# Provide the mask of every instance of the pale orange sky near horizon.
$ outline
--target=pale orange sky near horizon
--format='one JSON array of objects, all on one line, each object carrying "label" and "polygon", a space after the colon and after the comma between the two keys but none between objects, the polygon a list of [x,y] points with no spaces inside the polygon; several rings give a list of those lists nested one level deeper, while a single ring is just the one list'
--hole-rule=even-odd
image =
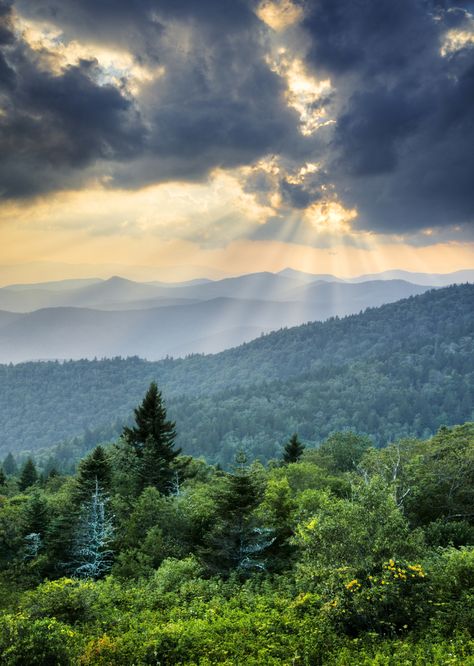
[{"label": "pale orange sky near horizon", "polygon": [[[160,176],[160,160],[148,164],[142,181],[135,172],[141,164],[131,159],[125,179],[113,181],[112,172],[126,163],[94,159],[78,180],[62,181],[59,167],[54,188],[33,190],[24,198],[8,198],[0,208],[0,285],[75,278],[122,276],[130,279],[176,281],[205,277],[212,279],[260,271],[278,271],[288,267],[311,273],[329,273],[342,278],[396,269],[418,272],[445,273],[474,268],[474,244],[468,222],[457,223],[449,212],[437,223],[429,214],[424,222],[413,212],[413,220],[396,210],[396,203],[410,198],[410,194],[385,199],[395,207],[395,224],[389,224],[391,208],[385,207],[371,219],[363,219],[363,207],[344,197],[344,184],[326,176],[325,160],[331,153],[331,131],[352,92],[336,72],[322,76],[307,57],[311,41],[302,23],[309,8],[288,0],[262,0],[255,9],[260,32],[265,25],[265,64],[277,95],[269,108],[284,101],[286,123],[296,123],[297,131],[290,145],[322,136],[315,148],[294,156],[291,150],[279,153],[273,143],[261,154],[226,162],[219,151],[207,167],[172,181]],[[59,24],[17,11],[11,14],[16,33],[35,60],[40,78],[46,73],[56,83],[86,60],[96,63],[99,91],[127,85],[127,94],[145,115],[159,106],[168,84],[171,90],[188,66],[174,72],[175,59],[163,64],[137,57],[134,45],[71,34]],[[176,53],[177,62],[187,54],[191,62],[204,51],[197,25],[165,20],[163,55]],[[474,42],[473,34],[451,30],[442,35],[441,61],[448,61],[452,55]],[[255,97],[243,86],[240,102],[250,102],[248,122],[255,115],[252,103]],[[311,194],[305,204],[292,203],[290,193]],[[178,141],[174,157],[179,160],[189,147]],[[14,154],[21,157],[38,147],[34,141]],[[222,100],[219,76],[214,83],[219,94],[205,109],[213,109],[216,100]],[[227,139],[235,133],[226,130],[220,151],[227,152]],[[242,81],[246,81],[249,60],[242,63]],[[191,152],[190,163],[206,156]],[[49,123],[45,114],[39,139]],[[340,94],[340,100],[333,107],[328,101]],[[257,65],[259,73],[262,54],[258,51]],[[241,148],[240,135],[232,150]],[[42,172],[28,169],[28,177]],[[241,63],[236,52],[232,62]],[[357,178],[356,188],[366,180]]]},{"label": "pale orange sky near horizon", "polygon": [[202,277],[217,278],[259,271],[278,271],[288,267],[312,273],[330,273],[343,278],[394,269],[422,272],[446,273],[474,267],[474,243],[452,241],[417,246],[402,238],[393,238],[351,230],[351,221],[344,221],[338,208],[332,217],[319,215],[315,223],[305,222],[310,244],[280,240],[253,240],[245,236],[264,228],[269,211],[256,203],[253,197],[243,193],[238,183],[231,175],[221,173],[204,184],[167,184],[134,192],[110,191],[99,189],[49,196],[33,203],[4,205],[0,210],[0,285],[84,277],[109,277],[116,274],[132,279],[176,281]]},{"label": "pale orange sky near horizon", "polygon": [[[20,232],[3,245],[0,254],[0,285],[64,279],[94,277],[106,278],[116,275],[140,281],[153,280],[176,281],[205,277],[214,279],[258,271],[278,271],[288,267],[312,273],[329,273],[343,278],[395,269],[432,273],[447,273],[474,267],[474,248],[472,244],[442,244],[416,248],[407,244],[380,245],[370,250],[335,244],[332,248],[316,248],[274,241],[235,241],[222,248],[201,248],[187,241],[155,241],[153,245],[147,237],[129,239],[104,237],[92,240],[84,235],[69,239],[59,233],[52,238],[41,234],[29,241],[37,241],[40,251],[26,255]],[[11,255],[4,252],[11,242]]]}]

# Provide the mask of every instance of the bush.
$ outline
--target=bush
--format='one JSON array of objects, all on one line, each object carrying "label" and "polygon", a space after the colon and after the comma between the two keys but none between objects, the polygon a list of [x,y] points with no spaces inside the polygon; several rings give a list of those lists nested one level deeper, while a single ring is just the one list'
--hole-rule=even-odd
[{"label": "bush", "polygon": [[5,615],[0,618],[0,662],[5,666],[44,666],[49,665],[60,666],[72,664],[80,646],[79,637],[74,630],[53,618],[45,618],[32,620],[22,613],[15,615]]},{"label": "bush", "polygon": [[49,617],[73,625],[77,623],[83,623],[93,621],[98,615],[97,603],[100,588],[91,581],[84,582],[67,578],[45,582],[39,586],[33,591],[25,593],[22,603],[22,607],[32,619]]}]

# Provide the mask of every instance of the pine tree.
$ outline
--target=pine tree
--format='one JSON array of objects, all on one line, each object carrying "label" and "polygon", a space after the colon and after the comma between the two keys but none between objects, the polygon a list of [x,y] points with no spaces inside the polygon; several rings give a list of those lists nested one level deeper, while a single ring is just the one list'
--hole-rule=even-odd
[{"label": "pine tree", "polygon": [[73,575],[81,578],[98,579],[107,573],[111,568],[113,556],[113,552],[110,547],[114,533],[112,518],[107,512],[106,505],[108,500],[99,488],[98,482],[96,481],[94,490],[89,501],[85,502],[81,509],[74,547],[74,562],[71,567]]},{"label": "pine tree", "polygon": [[0,487],[4,486],[6,483],[6,476],[5,474],[2,466],[0,466]]},{"label": "pine tree", "polygon": [[44,466],[44,474],[47,479],[51,476],[51,472],[54,470],[57,476],[57,470],[58,462],[56,458],[57,457],[50,456]]},{"label": "pine tree", "polygon": [[176,459],[182,450],[173,448],[176,436],[175,423],[167,419],[166,411],[162,401],[162,396],[155,382],[152,382],[141,405],[134,410],[136,426],[131,428],[125,427],[123,433],[124,438],[140,461],[138,485],[140,490],[147,486],[155,486],[162,494],[170,494],[177,465]]},{"label": "pine tree", "polygon": [[17,464],[15,458],[10,451],[4,460],[3,467],[4,473],[8,476],[13,476],[17,474],[18,470]]},{"label": "pine tree", "polygon": [[218,508],[214,527],[205,539],[205,546],[201,551],[202,560],[210,573],[217,573],[225,576],[235,571],[242,576],[246,575],[255,570],[261,570],[265,568],[264,553],[273,540],[271,530],[264,529],[257,526],[253,517],[253,513],[260,500],[260,494],[258,484],[246,465],[246,460],[244,454],[238,454],[235,473],[226,475],[223,487],[217,496]]},{"label": "pine tree", "polygon": [[295,432],[287,443],[284,448],[283,460],[285,464],[295,463],[299,461],[302,455],[305,448],[305,445],[301,443],[296,433]]},{"label": "pine tree", "polygon": [[43,493],[37,490],[33,491],[26,504],[23,517],[23,530],[24,534],[37,533],[43,538],[47,532],[50,519],[50,511],[47,502]]},{"label": "pine tree", "polygon": [[99,444],[90,454],[80,461],[78,469],[77,480],[77,494],[80,501],[90,497],[95,488],[96,480],[100,490],[106,492],[110,491],[111,477],[111,464],[104,449]]},{"label": "pine tree", "polygon": [[72,557],[72,551],[74,546],[75,536],[75,527],[78,523],[79,515],[76,506],[72,505],[68,502],[65,507],[61,507],[61,512],[51,518],[45,539],[49,565],[46,574],[51,577],[56,577],[64,575],[68,572],[70,568],[69,563]]},{"label": "pine tree", "polygon": [[18,483],[20,491],[23,491],[35,484],[38,479],[38,474],[34,463],[32,459],[28,458],[22,468],[20,476]]}]

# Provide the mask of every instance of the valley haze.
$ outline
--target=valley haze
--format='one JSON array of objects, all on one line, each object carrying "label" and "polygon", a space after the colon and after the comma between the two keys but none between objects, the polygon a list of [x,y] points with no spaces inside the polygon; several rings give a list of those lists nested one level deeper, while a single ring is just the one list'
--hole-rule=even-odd
[{"label": "valley haze", "polygon": [[286,269],[278,273],[257,273],[219,280],[198,279],[179,283],[137,282],[118,277],[102,280],[93,278],[7,286],[0,289],[0,362],[22,362],[30,360],[98,358],[136,355],[153,361],[167,356],[178,357],[193,353],[215,353],[251,340],[273,330],[355,313],[409,296],[420,294],[429,289],[474,280],[474,271],[465,270],[449,274],[427,274],[392,271],[345,280],[329,275],[313,275],[291,269]]}]

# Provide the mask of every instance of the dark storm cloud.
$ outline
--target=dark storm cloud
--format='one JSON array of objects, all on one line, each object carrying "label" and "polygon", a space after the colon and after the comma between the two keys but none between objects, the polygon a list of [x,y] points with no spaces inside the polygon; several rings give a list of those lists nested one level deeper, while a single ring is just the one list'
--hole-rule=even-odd
[{"label": "dark storm cloud", "polygon": [[[249,163],[269,152],[298,151],[302,143],[297,127],[299,117],[286,105],[283,82],[265,63],[265,40],[263,26],[248,3],[235,0],[209,0],[197,3],[174,0],[155,2],[150,0],[100,1],[36,0],[32,2],[17,2],[16,7],[26,17],[51,21],[70,37],[128,49],[139,63],[164,65],[164,75],[145,87],[138,99],[132,100],[126,90],[97,84],[99,77],[88,72],[86,64],[68,68],[60,77],[42,72],[24,43],[6,51],[8,67],[13,68],[19,81],[8,102],[12,111],[9,122],[5,121],[4,147],[8,148],[2,180],[4,196],[23,196],[80,184],[84,178],[99,172],[98,161],[102,161],[109,185],[132,188],[173,179],[201,179],[217,166],[227,168]],[[43,159],[46,169],[40,173],[32,173],[31,165]],[[14,144],[21,147],[21,159],[13,149]]]},{"label": "dark storm cloud", "polygon": [[471,43],[454,53],[441,55],[443,39],[448,30],[465,28],[471,20],[466,10],[471,3],[460,3],[464,7],[454,7],[450,2],[436,3],[425,0],[364,0],[360,2],[349,0],[319,0],[307,4],[305,28],[312,37],[308,60],[314,68],[331,76],[340,91],[344,91],[328,161],[333,180],[346,205],[359,208],[359,227],[397,233],[410,233],[429,226],[470,225],[474,224],[474,150],[474,50]]},{"label": "dark storm cloud", "polygon": [[8,34],[0,60],[0,104],[2,111],[0,115],[0,193],[3,198],[21,198],[77,184],[81,181],[85,170],[97,159],[125,159],[134,154],[141,144],[143,133],[139,117],[130,100],[118,89],[109,85],[99,85],[96,80],[98,74],[96,62],[84,60],[63,70],[59,75],[53,74],[41,64],[41,55],[31,51],[26,44],[14,38],[11,29],[11,17],[8,4],[2,3],[0,13],[4,28],[0,35]]},{"label": "dark storm cloud", "polygon": [[[249,164],[273,154],[286,164],[277,180],[261,173],[250,175],[244,187],[266,205],[276,190],[280,193],[283,211],[303,210],[326,196],[360,212],[356,224],[365,229],[415,236],[423,228],[473,225],[474,197],[472,178],[474,171],[474,50],[470,43],[442,56],[441,49],[447,30],[472,30],[472,3],[425,0],[302,0],[304,23],[292,32],[295,51],[308,42],[307,62],[319,79],[330,77],[335,92],[314,104],[323,106],[337,123],[304,137],[298,130],[299,115],[286,102],[284,80],[271,70],[265,58],[269,51],[269,31],[256,15],[254,0],[18,0],[14,8],[23,17],[51,22],[62,31],[65,38],[127,50],[139,65],[164,67],[162,76],[144,86],[134,98],[126,81],[105,84],[98,64],[87,60],[53,75],[44,65],[42,54],[32,51],[11,28],[10,1],[0,0],[0,142],[0,192],[6,197],[24,197],[83,184],[90,177],[106,176],[108,185],[132,188],[168,180],[199,180],[215,169]],[[318,174],[298,182],[292,177],[305,162],[323,164]]]},{"label": "dark storm cloud", "polygon": [[256,26],[256,18],[251,8],[253,3],[242,0],[163,0],[17,0],[16,5],[23,14],[31,18],[51,21],[62,28],[67,36],[97,41],[111,45],[121,45],[134,52],[141,61],[154,60],[160,61],[164,56],[160,42],[160,37],[171,19],[188,23],[197,23],[211,36],[222,34],[237,33]]},{"label": "dark storm cloud", "polygon": [[266,154],[300,150],[301,139],[297,129],[298,117],[285,103],[283,80],[270,70],[264,61],[264,53],[259,36],[259,26],[255,19],[254,30],[245,31],[236,38],[226,31],[220,32],[210,44],[206,32],[195,28],[191,30],[192,52],[183,56],[180,49],[167,51],[164,76],[146,90],[140,99],[141,107],[151,126],[145,153],[135,166],[132,173],[125,167],[115,172],[115,181],[124,187],[162,180],[180,178],[189,179],[200,178],[216,167],[230,168],[251,163]]}]

